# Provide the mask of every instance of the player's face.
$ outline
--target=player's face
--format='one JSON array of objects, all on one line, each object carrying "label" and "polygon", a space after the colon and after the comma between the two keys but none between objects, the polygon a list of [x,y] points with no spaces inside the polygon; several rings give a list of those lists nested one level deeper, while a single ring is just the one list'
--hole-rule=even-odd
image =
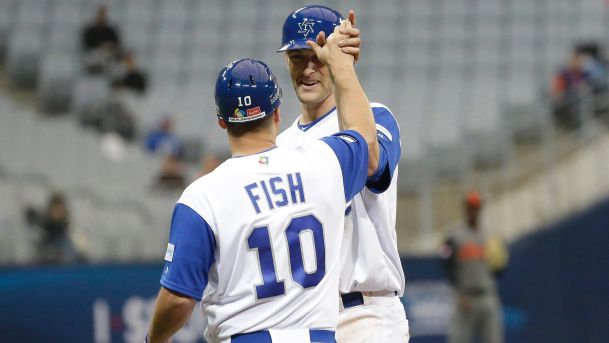
[{"label": "player's face", "polygon": [[300,49],[298,50],[291,50],[287,52],[287,62],[292,84],[298,97],[300,102],[305,105],[315,105],[320,104],[332,94],[333,90],[329,69],[321,63],[311,49]]}]

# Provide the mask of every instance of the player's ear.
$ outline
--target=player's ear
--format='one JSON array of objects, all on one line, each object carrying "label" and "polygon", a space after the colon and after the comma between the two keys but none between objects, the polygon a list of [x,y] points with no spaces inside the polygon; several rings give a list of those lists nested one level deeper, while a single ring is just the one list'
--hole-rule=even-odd
[{"label": "player's ear", "polygon": [[218,118],[218,124],[220,128],[225,129],[227,128],[227,126],[226,122],[222,119]]}]

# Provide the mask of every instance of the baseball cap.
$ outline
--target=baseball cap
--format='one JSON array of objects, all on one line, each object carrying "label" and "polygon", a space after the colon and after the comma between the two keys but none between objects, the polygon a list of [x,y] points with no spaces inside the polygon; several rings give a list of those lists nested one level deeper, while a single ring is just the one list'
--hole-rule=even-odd
[{"label": "baseball cap", "polygon": [[474,190],[469,190],[471,191],[468,191],[465,197],[465,201],[468,206],[476,207],[480,207],[482,204],[482,200],[483,200],[481,195],[478,191]]}]

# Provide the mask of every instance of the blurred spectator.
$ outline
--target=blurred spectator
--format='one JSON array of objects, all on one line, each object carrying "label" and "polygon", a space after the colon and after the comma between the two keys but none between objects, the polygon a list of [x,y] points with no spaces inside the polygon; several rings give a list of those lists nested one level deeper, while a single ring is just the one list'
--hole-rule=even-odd
[{"label": "blurred spectator", "polygon": [[114,60],[121,48],[121,41],[119,31],[112,25],[108,22],[107,15],[107,9],[104,5],[100,5],[97,9],[94,20],[85,26],[82,31],[81,38],[82,49],[85,56],[85,63],[87,70],[91,73],[100,73],[105,71],[109,62]]},{"label": "blurred spectator", "polygon": [[129,107],[119,89],[113,86],[113,90],[109,99],[104,105],[103,110],[104,117],[102,129],[102,132],[115,132],[122,138],[127,141],[133,141],[137,135],[136,119],[134,114]]},{"label": "blurred spectator", "polygon": [[499,239],[488,239],[479,226],[479,216],[482,205],[481,195],[475,191],[471,191],[465,196],[464,205],[466,223],[457,228],[450,233],[442,248],[441,255],[445,262],[449,277],[455,291],[455,308],[452,326],[449,333],[449,343],[473,343],[476,338],[485,343],[498,343],[503,342],[503,324],[500,301],[496,289],[495,276],[507,266],[507,252]]},{"label": "blurred spectator", "polygon": [[180,161],[176,156],[172,155],[166,155],[162,163],[160,172],[156,178],[155,183],[155,187],[162,190],[172,190],[179,191],[183,190],[186,186],[186,179],[183,167]]},{"label": "blurred spectator", "polygon": [[145,144],[148,151],[154,153],[159,153],[165,155],[169,154],[181,158],[184,152],[184,143],[180,137],[173,133],[173,119],[169,116],[164,116],[161,120],[157,128],[153,130],[147,135]]},{"label": "blurred spectator", "polygon": [[564,67],[555,75],[551,91],[555,118],[560,125],[569,128],[574,128],[579,127],[582,123],[582,117],[581,108],[582,100],[587,96],[593,105],[595,101],[594,97],[599,97],[606,96],[608,87],[607,80],[607,63],[598,46],[593,43],[579,44],[573,49],[572,54],[567,65]]},{"label": "blurred spectator", "polygon": [[64,195],[56,191],[50,195],[47,207],[44,211],[40,211],[34,208],[27,209],[26,216],[29,224],[42,230],[42,236],[38,246],[39,261],[43,263],[63,263],[72,262],[77,259],[77,255],[69,235],[69,225],[70,227],[69,213]]},{"label": "blurred spectator", "polygon": [[110,97],[102,102],[84,108],[79,114],[79,122],[82,126],[91,128],[104,133],[113,132],[117,134],[123,139],[127,141],[132,141],[135,137],[137,132],[135,116],[130,109],[119,89],[114,87]]},{"label": "blurred spectator", "polygon": [[147,76],[137,65],[135,57],[132,53],[126,53],[122,58],[119,74],[113,81],[114,86],[132,91],[142,96],[146,91],[148,84]]}]

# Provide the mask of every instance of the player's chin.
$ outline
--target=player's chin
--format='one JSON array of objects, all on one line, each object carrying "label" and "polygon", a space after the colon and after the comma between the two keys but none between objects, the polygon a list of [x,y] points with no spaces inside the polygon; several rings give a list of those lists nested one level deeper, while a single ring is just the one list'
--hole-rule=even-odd
[{"label": "player's chin", "polygon": [[321,92],[322,94],[320,87],[312,87],[301,86],[297,87],[296,92],[298,96],[301,100],[305,99],[309,101],[313,101],[321,97]]},{"label": "player's chin", "polygon": [[312,92],[303,92],[297,91],[297,96],[302,104],[314,104],[319,102],[319,94]]}]

